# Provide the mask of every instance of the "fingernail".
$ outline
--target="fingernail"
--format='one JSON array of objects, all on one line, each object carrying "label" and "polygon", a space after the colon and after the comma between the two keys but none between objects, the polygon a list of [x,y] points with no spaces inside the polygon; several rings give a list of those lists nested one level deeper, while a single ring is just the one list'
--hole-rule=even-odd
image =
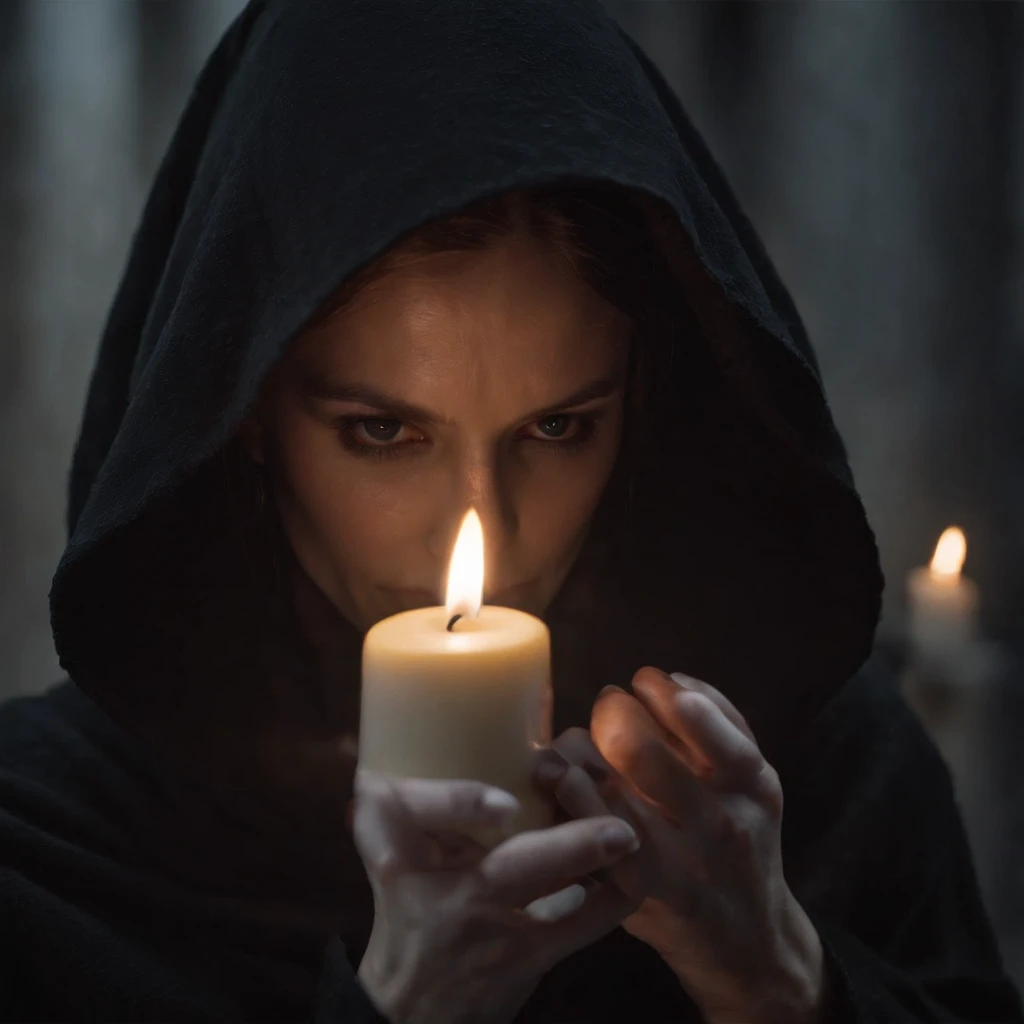
[{"label": "fingernail", "polygon": [[640,847],[640,841],[634,829],[625,822],[616,823],[602,828],[599,834],[600,841],[604,847],[614,852],[620,851],[627,853],[635,852]]},{"label": "fingernail", "polygon": [[535,774],[537,781],[544,785],[552,786],[561,780],[568,770],[569,766],[566,762],[560,763],[549,761],[544,761],[537,766]]},{"label": "fingernail", "polygon": [[519,809],[519,801],[509,793],[496,789],[489,789],[483,796],[482,803],[485,809],[505,817],[515,814]]},{"label": "fingernail", "polygon": [[669,678],[679,686],[685,688],[692,688],[693,678],[681,672],[674,672],[669,675]]},{"label": "fingernail", "polygon": [[609,684],[602,688],[598,695],[599,698],[611,692],[626,693],[621,687]]},{"label": "fingernail", "polygon": [[586,899],[586,889],[581,885],[575,884],[565,889],[538,899],[527,905],[524,909],[528,916],[541,921],[556,921],[580,909]]}]

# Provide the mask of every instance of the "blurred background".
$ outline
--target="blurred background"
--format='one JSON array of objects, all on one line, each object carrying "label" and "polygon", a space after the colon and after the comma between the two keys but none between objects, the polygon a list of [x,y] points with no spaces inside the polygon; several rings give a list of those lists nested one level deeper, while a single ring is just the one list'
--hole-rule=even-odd
[{"label": "blurred background", "polygon": [[[915,704],[950,763],[972,839],[983,891],[1012,974],[1024,985],[1024,751],[1016,736],[1024,726],[1024,336],[1024,6],[1015,3],[805,2],[703,2],[699,0],[608,0],[607,6],[664,70],[719,159],[792,291],[816,344],[829,394],[878,537],[889,584],[881,639],[897,669],[904,665],[905,580],[911,568],[927,564],[942,528],[956,522],[968,536],[967,573],[980,585],[982,630],[992,655],[984,672]],[[96,344],[146,192],[197,70],[242,0],[0,0],[0,698],[41,690],[60,677],[49,633],[46,591],[64,539],[65,479]]]}]

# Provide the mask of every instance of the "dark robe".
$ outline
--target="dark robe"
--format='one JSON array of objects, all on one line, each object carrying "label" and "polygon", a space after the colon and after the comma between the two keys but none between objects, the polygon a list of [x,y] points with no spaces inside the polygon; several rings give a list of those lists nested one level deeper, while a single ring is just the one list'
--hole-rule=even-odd
[{"label": "dark robe", "polygon": [[[547,615],[553,638],[556,728],[587,723],[595,693],[646,663],[688,672],[720,687],[745,714],[785,787],[783,838],[787,880],[823,937],[835,1021],[1021,1021],[985,916],[946,767],[887,677],[869,658],[883,590],[876,550],[799,316],[716,166],[658,72],[594,1],[576,0],[270,0],[249,5],[204,68],[152,190],[103,338],[70,479],[69,540],[50,593],[55,643],[68,679],[40,696],[9,701],[0,712],[0,1015],[9,1020],[306,1020],[363,1023],[378,1019],[354,974],[373,918],[367,883],[344,822],[352,769],[343,741],[357,720],[359,638],[288,558],[272,516],[253,513],[251,472],[235,456],[235,431],[284,348],[346,279],[414,227],[505,189],[543,184],[619,191],[624,239],[643,234],[629,287],[641,294],[648,389],[578,562]],[[652,951],[620,930],[552,969],[519,1015],[523,1022],[697,1021],[701,1018],[681,985]]]}]

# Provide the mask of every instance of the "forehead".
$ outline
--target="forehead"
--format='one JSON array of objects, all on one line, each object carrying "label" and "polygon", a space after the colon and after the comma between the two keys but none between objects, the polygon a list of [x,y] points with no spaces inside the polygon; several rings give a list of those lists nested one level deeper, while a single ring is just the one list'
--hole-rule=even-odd
[{"label": "forehead", "polygon": [[629,325],[625,317],[591,290],[568,260],[527,239],[512,238],[484,251],[430,257],[413,266],[383,276],[338,314],[296,343],[290,359],[305,371],[340,383],[357,382],[383,387],[412,401],[482,401],[495,406],[542,405],[550,392],[569,389],[595,377],[614,374],[624,364]]}]

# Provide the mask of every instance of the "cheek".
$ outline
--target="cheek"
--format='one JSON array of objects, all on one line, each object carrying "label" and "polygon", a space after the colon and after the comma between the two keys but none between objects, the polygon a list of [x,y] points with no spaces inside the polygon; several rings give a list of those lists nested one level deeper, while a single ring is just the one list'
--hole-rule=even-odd
[{"label": "cheek", "polygon": [[298,419],[281,423],[277,438],[275,471],[282,517],[290,539],[307,571],[324,586],[326,573],[354,584],[374,578],[390,579],[406,560],[406,549],[420,537],[423,489],[411,475],[369,459],[354,458],[344,450],[335,432],[322,424]]},{"label": "cheek", "polygon": [[604,429],[592,445],[579,452],[564,454],[538,452],[534,457],[520,507],[521,528],[535,554],[554,565],[560,564],[564,557],[573,553],[595,510],[613,469],[619,448],[617,424],[606,424]]}]

